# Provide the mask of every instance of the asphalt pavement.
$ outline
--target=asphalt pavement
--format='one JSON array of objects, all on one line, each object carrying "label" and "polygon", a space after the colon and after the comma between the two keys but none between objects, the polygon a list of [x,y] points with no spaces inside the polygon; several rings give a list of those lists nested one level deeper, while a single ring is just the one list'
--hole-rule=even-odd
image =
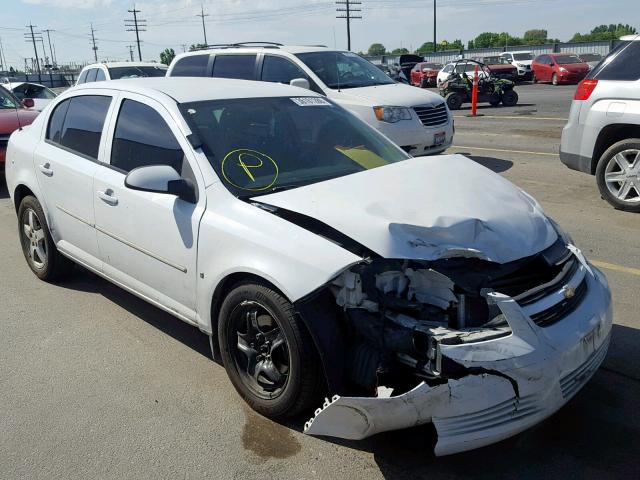
[{"label": "asphalt pavement", "polygon": [[600,198],[593,177],[565,169],[557,155],[560,136],[575,86],[519,85],[520,104],[512,108],[481,108],[482,117],[469,118],[467,109],[456,112],[456,137],[449,153],[461,152],[516,183],[540,201],[545,210],[571,234],[577,244],[607,274],[613,291],[615,319],[612,346],[603,367],[577,397],[547,421],[515,437],[486,448],[442,458],[432,456],[435,434],[430,426],[381,434],[361,442],[309,437],[300,432],[306,416],[281,424],[266,420],[248,409],[232,388],[222,367],[211,361],[206,338],[195,329],[80,268],[70,280],[55,285],[38,281],[28,268],[19,249],[16,217],[3,182],[0,178],[0,380],[0,478],[92,479],[153,478],[313,478],[326,479],[429,478],[640,478],[640,419],[636,412],[640,395],[640,297],[640,216],[616,211]]}]

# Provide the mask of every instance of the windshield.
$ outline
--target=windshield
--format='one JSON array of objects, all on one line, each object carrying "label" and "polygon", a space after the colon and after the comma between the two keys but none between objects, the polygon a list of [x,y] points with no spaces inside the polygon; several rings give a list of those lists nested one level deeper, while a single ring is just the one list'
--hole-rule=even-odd
[{"label": "windshield", "polygon": [[304,63],[331,89],[354,88],[380,85],[393,84],[394,81],[371,63],[356,54],[349,52],[313,52],[298,54],[297,57]]},{"label": "windshield", "polygon": [[555,56],[555,59],[556,63],[563,65],[564,64],[574,64],[583,63],[583,62],[580,58],[575,55],[557,55],[559,56]]},{"label": "windshield", "polygon": [[514,60],[519,61],[517,60],[524,61],[529,60],[533,60],[533,55],[530,53],[515,53],[517,54],[513,54]]},{"label": "windshield", "polygon": [[164,67],[158,66],[125,66],[123,67],[113,67],[108,69],[111,79],[137,78],[140,77],[164,77],[168,68]]},{"label": "windshield", "polygon": [[216,173],[228,189],[239,198],[247,198],[327,180],[382,166],[407,159],[408,155],[374,130],[340,107],[321,97],[286,98],[259,98],[205,101],[182,104],[180,108],[191,129],[198,135],[203,144],[203,149]]},{"label": "windshield", "polygon": [[0,109],[17,109],[19,104],[17,99],[9,92],[3,87],[0,87]]},{"label": "windshield", "polygon": [[485,57],[482,61],[482,63],[492,65],[502,65],[500,64],[510,65],[510,62],[506,59],[502,57]]}]

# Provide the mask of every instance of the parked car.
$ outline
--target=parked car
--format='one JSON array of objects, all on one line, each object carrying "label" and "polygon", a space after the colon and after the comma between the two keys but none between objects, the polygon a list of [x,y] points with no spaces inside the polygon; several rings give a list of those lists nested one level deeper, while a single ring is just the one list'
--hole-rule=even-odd
[{"label": "parked car", "polygon": [[416,64],[411,70],[411,85],[422,88],[437,86],[437,76],[439,71],[443,68],[442,64],[430,62],[422,62]]},{"label": "parked car", "polygon": [[504,58],[500,56],[488,56],[484,57],[478,57],[473,59],[487,66],[494,77],[509,80],[515,82],[518,78],[518,72],[517,68]]},{"label": "parked car", "polygon": [[581,60],[576,54],[561,54],[553,53],[540,55],[536,57],[532,64],[533,76],[532,80],[534,83],[541,82],[550,82],[554,85],[565,83],[577,83],[583,79],[588,73],[590,69],[588,65]]},{"label": "parked car", "polygon": [[161,77],[166,75],[167,69],[166,65],[150,62],[106,62],[104,63],[98,63],[85,66],[80,73],[77,80],[76,85],[98,81],[112,80],[130,78],[157,77]]},{"label": "parked car", "polygon": [[319,46],[289,46],[267,43],[246,43],[179,54],[170,65],[167,76],[197,76],[269,81],[296,85],[324,95],[345,108],[388,137],[403,149],[413,155],[433,154],[442,152],[451,145],[454,133],[453,118],[441,97],[435,93],[418,89],[396,82],[367,60],[352,52],[333,50]]},{"label": "parked car", "polygon": [[622,41],[577,87],[570,112],[569,120],[562,132],[560,159],[569,168],[596,176],[597,185],[603,198],[617,209],[640,213],[640,36],[623,37]]},{"label": "parked car", "polygon": [[581,60],[588,65],[589,65],[590,69],[592,69],[598,65],[603,58],[603,56],[597,53],[584,53],[578,55]]},{"label": "parked car", "polygon": [[31,124],[38,114],[38,112],[32,109],[34,100],[28,99],[21,101],[8,90],[4,88],[0,87],[0,172],[3,172],[5,167],[5,158],[8,141],[12,133],[16,130]]},{"label": "parked car", "polygon": [[20,100],[28,99],[32,99],[34,103],[33,108],[38,111],[42,111],[56,96],[54,92],[45,86],[40,84],[28,82],[13,82],[11,83],[3,84],[4,87],[12,91],[15,96]]},{"label": "parked car", "polygon": [[532,69],[531,67],[534,56],[531,51],[509,51],[499,55],[517,68],[518,76],[518,80],[530,80],[532,77]]},{"label": "parked car", "polygon": [[319,408],[305,426],[305,433],[359,439],[384,431],[433,422],[438,435],[436,453],[442,455],[486,445],[522,431],[554,413],[582,388],[605,358],[612,325],[611,295],[605,278],[530,196],[496,173],[459,154],[413,158],[331,99],[308,90],[270,83],[217,79],[153,78],[82,85],[60,94],[30,128],[12,134],[8,149],[7,184],[18,218],[18,233],[27,264],[37,277],[50,282],[69,271],[73,261],[209,334],[213,357],[222,361],[235,388],[253,409],[273,419]]},{"label": "parked car", "polygon": [[476,67],[478,68],[478,72],[479,78],[488,78],[490,75],[490,71],[482,67],[480,63],[474,60],[468,59],[460,59],[447,63],[437,75],[437,84],[439,86],[449,78],[453,74],[459,74],[464,77],[473,78]]}]

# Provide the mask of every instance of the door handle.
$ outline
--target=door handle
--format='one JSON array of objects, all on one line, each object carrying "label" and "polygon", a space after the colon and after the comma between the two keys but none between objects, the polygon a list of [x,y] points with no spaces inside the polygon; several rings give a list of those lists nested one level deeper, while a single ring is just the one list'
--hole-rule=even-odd
[{"label": "door handle", "polygon": [[49,177],[50,177],[53,175],[53,171],[50,167],[50,165],[47,161],[47,163],[41,164],[39,166],[40,171],[45,175]]},{"label": "door handle", "polygon": [[109,205],[114,206],[118,205],[118,200],[114,195],[113,197],[113,192],[110,188],[105,191],[98,191],[97,194],[100,199]]}]

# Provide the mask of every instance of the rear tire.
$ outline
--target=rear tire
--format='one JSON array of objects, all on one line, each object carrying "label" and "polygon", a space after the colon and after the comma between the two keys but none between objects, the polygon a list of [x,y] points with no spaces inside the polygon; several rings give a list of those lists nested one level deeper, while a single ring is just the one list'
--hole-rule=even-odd
[{"label": "rear tire", "polygon": [[456,92],[450,92],[450,93],[446,95],[445,100],[450,110],[458,110],[462,106],[463,100],[462,96]]},{"label": "rear tire", "polygon": [[218,324],[218,335],[221,356],[229,377],[240,396],[257,412],[269,418],[288,417],[317,406],[326,384],[318,355],[311,337],[289,301],[268,285],[259,283],[243,283],[234,287],[226,297],[221,307]]},{"label": "rear tire", "polygon": [[502,102],[504,106],[509,107],[515,106],[518,102],[519,98],[517,93],[513,90],[508,90],[503,93],[502,98]]},{"label": "rear tire", "polygon": [[18,220],[19,236],[24,256],[30,268],[37,277],[45,281],[52,281],[63,277],[69,274],[73,267],[73,262],[59,253],[51,236],[44,212],[38,200],[33,196],[25,196],[21,202],[18,211]]},{"label": "rear tire", "polygon": [[633,138],[620,141],[608,148],[599,159],[596,171],[597,184],[602,197],[615,208],[629,212],[640,213],[640,158],[634,161],[635,157],[640,153],[640,138]]}]

